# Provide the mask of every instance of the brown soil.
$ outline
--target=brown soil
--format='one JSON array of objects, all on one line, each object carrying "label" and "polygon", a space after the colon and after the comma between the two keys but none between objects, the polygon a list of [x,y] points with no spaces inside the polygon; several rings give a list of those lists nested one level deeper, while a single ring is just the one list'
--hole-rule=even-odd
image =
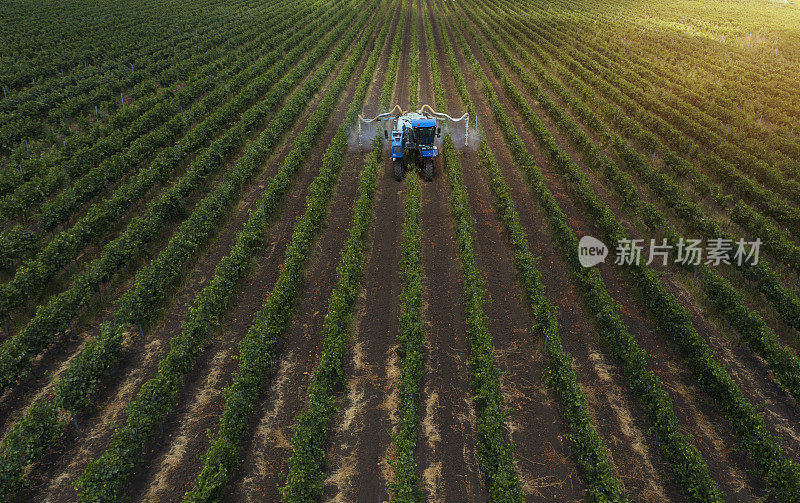
[{"label": "brown soil", "polygon": [[[467,365],[469,350],[464,323],[462,278],[455,240],[455,232],[448,201],[448,185],[440,159],[432,182],[422,184],[421,213],[422,251],[424,276],[423,317],[426,327],[426,362],[420,408],[421,414],[421,425],[417,448],[417,459],[423,491],[428,501],[485,501],[487,497],[484,480],[476,457],[477,434],[470,382],[470,373]],[[422,100],[430,102],[432,95],[421,95]],[[421,74],[429,74],[427,66],[421,66]]]},{"label": "brown soil", "polygon": [[[468,86],[483,128],[509,186],[534,256],[540,256],[539,265],[547,291],[550,299],[558,309],[559,325],[565,349],[572,354],[580,384],[588,396],[588,405],[596,425],[611,452],[613,462],[628,494],[635,499],[672,499],[679,495],[677,488],[665,474],[665,467],[658,458],[658,450],[653,437],[647,433],[649,427],[643,420],[643,410],[629,390],[625,378],[616,369],[611,367],[600,342],[595,338],[593,321],[571,279],[571,274],[547,228],[545,218],[527,190],[526,183],[506,147],[502,136],[482,95],[472,79],[467,77]],[[534,147],[536,143],[518,126],[518,130],[531,151],[536,154],[540,163],[545,161]],[[570,214],[563,200],[563,191],[553,190],[566,213]],[[463,72],[469,68],[457,52]],[[505,110],[511,114],[513,110],[508,103]]]},{"label": "brown soil", "polygon": [[[397,350],[400,245],[406,184],[394,182],[387,153],[377,184],[361,293],[354,309],[352,346],[344,367],[347,385],[339,397],[329,436],[323,495],[325,501],[390,501],[392,438],[398,420],[400,363]],[[581,501],[586,489],[572,449],[558,396],[543,378],[548,362],[520,286],[509,240],[492,204],[492,196],[473,145],[459,151],[474,224],[475,249],[488,294],[486,309],[509,418],[506,425],[527,501]],[[498,160],[544,280],[546,294],[558,309],[559,328],[565,349],[569,352],[592,419],[608,447],[615,470],[632,501],[685,500],[661,454],[644,411],[599,335],[594,319],[537,202],[513,158],[470,67],[455,48],[484,135]],[[422,183],[421,225],[424,278],[425,364],[416,462],[425,498],[430,501],[484,501],[489,498],[477,458],[477,435],[463,306],[463,282],[449,203],[447,175],[439,158],[432,183]],[[318,172],[324,152],[351,101],[363,60],[320,138],[296,177],[282,210],[269,227],[267,245],[256,253],[246,279],[237,287],[224,321],[185,379],[174,406],[150,440],[123,493],[131,501],[177,501],[192,486],[208,443],[207,431],[216,432],[224,405],[223,392],[237,367],[238,344],[275,283],[295,221],[302,214],[309,185]],[[278,501],[284,484],[295,418],[307,403],[307,390],[321,350],[320,335],[329,298],[336,282],[336,266],[351,223],[358,178],[369,146],[349,151],[336,184],[327,220],[310,258],[294,318],[278,349],[278,365],[265,378],[265,393],[257,404],[224,500],[229,501]],[[30,470],[28,487],[20,496],[27,501],[68,501],[76,497],[72,484],[90,460],[102,454],[143,382],[152,377],[196,294],[206,285],[271,176],[278,169],[321,98],[320,91],[282,143],[241,192],[240,199],[215,236],[187,266],[187,275],[142,337],[135,328],[126,335],[122,357],[94,394],[93,407],[76,417],[57,444]],[[750,501],[769,496],[746,454],[738,450],[732,429],[652,319],[634,284],[620,268],[608,264],[599,268],[629,330],[650,355],[649,367],[659,376],[674,405],[683,432],[690,434],[727,499]],[[664,284],[689,311],[694,324],[782,442],[788,457],[800,461],[800,430],[796,420],[800,406],[777,385],[765,362],[753,355],[706,303],[702,293],[685,272],[664,268]],[[52,396],[51,379],[63,371],[103,320],[109,320],[115,299],[130,286],[134,272],[164,248],[174,227],[171,223],[138,260],[106,285],[74,323],[75,333],[66,332],[34,362],[32,372],[17,386],[0,395],[0,437],[4,435],[35,399]],[[445,55],[437,16],[433,18],[435,47],[427,46],[420,4],[417,12],[397,10],[363,108],[364,115],[374,114],[399,16],[406,16],[393,103],[407,109],[411,21],[419,22],[420,103],[434,103],[428,58],[438,59],[450,111],[463,110]],[[479,54],[475,51],[513,124],[541,168],[546,181],[578,236],[598,233],[588,213],[552,164]],[[595,190],[634,237],[650,237],[640,221],[620,204],[604,175],[589,171],[575,147],[533,99],[531,105],[557,141],[585,172]],[[52,287],[54,292],[99,251],[100,241],[60,274]],[[446,19],[474,28],[457,2],[439,5],[456,13]],[[644,199],[665,207],[639,179],[634,179]],[[123,228],[124,218],[104,240]]]},{"label": "brown soil", "polygon": [[[196,154],[223,134],[233,122],[216,131],[204,145],[186,155],[173,171],[173,175],[161,183],[157,183],[141,197],[131,203],[118,220],[114,223],[94,241],[83,249],[75,259],[66,265],[48,282],[47,286],[41,289],[18,310],[14,312],[14,324],[19,330],[34,316],[36,307],[45,303],[59,293],[70,287],[75,274],[83,271],[90,262],[100,256],[104,246],[123,232],[132,219],[147,209],[148,204],[159,197],[170,186],[182,176],[195,159]],[[68,220],[50,231],[43,233],[43,239],[49,241],[58,234],[72,227],[95,204],[99,204],[113,193],[116,189],[133,179],[138,171],[147,168],[164,148],[159,148],[117,180],[107,182],[103,189],[76,209]],[[185,107],[187,108],[205,98],[208,93],[203,93]],[[187,208],[191,207],[192,203],[199,198],[198,194],[194,194],[188,198]],[[211,177],[206,187],[213,185],[220,176],[220,170],[216,175]],[[37,232],[42,232],[34,222],[29,228]],[[230,95],[223,103],[224,104],[234,95]],[[166,117],[164,123],[173,117]],[[48,199],[55,199],[55,195]]]},{"label": "brown soil", "polygon": [[[156,372],[159,357],[167,350],[169,339],[177,335],[187,307],[194,297],[212,276],[216,265],[229,251],[235,239],[235,234],[247,218],[248,210],[254,207],[269,177],[273,175],[292,145],[290,140],[301,132],[323,93],[319,92],[301,118],[285,137],[282,144],[264,165],[262,169],[242,191],[243,197],[223,226],[219,234],[194,267],[166,310],[162,319],[147,335],[148,344],[132,341],[113,371],[103,381],[95,399],[98,413],[91,411],[78,418],[79,431],[69,427],[62,443],[64,447],[49,454],[35,468],[31,476],[42,481],[31,485],[39,489],[30,496],[39,501],[62,501],[73,496],[72,480],[81,473],[88,461],[100,455],[107,446],[115,424],[124,419],[124,407],[135,395],[142,383]],[[235,350],[237,339],[214,337],[188,377],[185,390],[202,390],[202,383],[196,382],[206,375],[206,368],[214,361],[222,365],[222,375],[229,375],[237,363],[230,358],[213,359],[220,352]],[[269,264],[275,268],[281,259],[294,217],[276,219],[259,270],[263,276]],[[304,206],[305,192],[314,172],[304,168],[300,175],[302,182],[295,184],[285,212],[293,207],[297,215]],[[173,412],[164,423],[158,437],[165,446],[172,425],[177,428],[176,418],[181,412]],[[249,319],[264,299],[260,284],[257,297],[251,300],[251,311],[247,318],[226,320],[229,325],[238,321],[246,327]],[[152,446],[145,450],[145,460],[158,458]],[[179,410],[182,403],[186,412],[187,394],[179,395]],[[191,452],[188,456],[195,462],[201,452]],[[249,278],[251,286],[259,276],[257,272]],[[327,88],[334,77],[332,75],[322,88]],[[330,131],[326,134],[329,140],[332,135]],[[217,415],[222,407],[217,407]]]},{"label": "brown soil", "polygon": [[[663,277],[667,287],[691,313],[693,324],[715,350],[719,359],[726,365],[750,401],[761,406],[768,424],[783,439],[785,447],[794,459],[798,458],[798,430],[793,424],[793,419],[798,412],[796,401],[779,388],[763,360],[754,355],[739,341],[731,339],[732,328],[724,324],[713,310],[703,305],[705,297],[689,284],[691,276],[673,265],[667,268]],[[603,177],[584,168],[585,173],[589,176],[594,188],[611,206],[618,218],[627,224],[629,232],[636,238],[645,238],[650,237],[640,222],[627,220],[627,213],[612,194],[613,189]],[[568,140],[557,132],[558,130],[543,113],[541,116],[550,130],[556,133],[557,140],[570,154],[574,159],[579,160],[580,156]],[[642,187],[643,183],[634,177],[634,181],[639,185],[640,193],[644,195],[652,202],[658,202],[650,192]],[[674,222],[678,218],[666,211],[665,214]],[[594,137],[596,144],[599,138]],[[520,89],[519,82],[514,79]]]},{"label": "brown soil", "polygon": [[[405,185],[394,181],[391,162],[387,151],[384,158],[383,168],[378,176],[370,234],[370,251],[365,263],[362,294],[353,310],[356,314],[352,344],[352,354],[345,364],[344,370],[347,381],[346,394],[338,402],[339,410],[333,419],[327,461],[323,501],[384,501],[389,499],[387,483],[391,473],[386,459],[391,445],[390,434],[396,426],[399,397],[397,387],[400,371],[396,351],[397,319],[399,314],[398,297],[401,288],[398,270],[403,212],[402,202]],[[411,26],[407,25],[402,48],[397,82],[406,82]],[[407,86],[396,85],[393,99],[403,107],[408,106]],[[377,107],[377,92],[370,95],[363,109],[369,111]]]},{"label": "brown soil", "polygon": [[[608,290],[623,307],[623,318],[631,331],[638,336],[639,342],[651,355],[650,366],[661,379],[674,402],[676,413],[686,423],[682,427],[685,432],[693,434],[697,445],[710,467],[712,476],[728,496],[734,498],[754,498],[763,494],[763,484],[750,475],[753,466],[743,453],[731,450],[736,443],[730,428],[709,399],[696,385],[696,380],[682,362],[675,349],[671,347],[648,317],[647,311],[634,287],[612,266],[600,267]],[[576,207],[569,190],[555,172],[551,170],[545,157],[532,146],[538,144],[524,127],[523,123],[505,95],[501,93],[502,87],[492,78],[493,83],[523,139],[542,167],[549,185],[578,235],[592,234],[597,236],[597,229],[589,224],[581,206]],[[560,134],[553,134],[569,155],[580,164],[580,157]],[[600,191],[600,196],[609,203],[619,216],[623,214],[606,192]],[[556,128],[542,112],[538,114],[550,131],[557,132]],[[696,324],[696,328],[707,337],[708,324]],[[631,224],[621,217],[629,229]]]},{"label": "brown soil", "polygon": [[[243,444],[240,457],[244,460],[233,475],[229,492],[224,498],[229,501],[274,501],[279,499],[279,488],[284,485],[291,438],[296,416],[307,404],[306,394],[321,348],[320,336],[329,297],[337,280],[335,272],[339,254],[352,221],[352,206],[355,199],[359,173],[364,164],[363,153],[351,153],[345,161],[324,230],[318,241],[313,257],[307,267],[306,285],[297,306],[297,315],[279,348],[280,360],[278,372],[271,379],[275,395],[269,395],[258,407],[254,418],[255,434]],[[373,83],[368,93],[368,102],[376,102],[381,82]],[[383,66],[379,64],[376,76]]]},{"label": "brown soil", "polygon": [[[477,154],[474,148],[461,150],[461,160],[464,182],[468,191],[471,213],[475,219],[474,236],[479,268],[483,273],[489,296],[486,311],[490,321],[489,329],[494,341],[496,362],[502,373],[501,385],[510,413],[508,424],[526,497],[530,499],[547,500],[560,499],[566,501],[580,500],[586,489],[569,454],[564,437],[565,431],[554,393],[544,382],[544,372],[548,364],[543,351],[543,343],[532,331],[533,324],[519,284],[513,257],[503,225],[498,219],[492,204],[492,195],[480,169]],[[460,111],[462,107],[451,78],[446,78],[444,82],[450,110]]]},{"label": "brown soil", "polygon": [[[90,333],[97,330],[101,322],[111,320],[116,300],[131,287],[136,273],[164,249],[180,223],[179,219],[172,219],[131,263],[117,271],[109,282],[101,286],[99,290],[71,323],[72,329],[58,334],[52,344],[33,360],[30,372],[23,377],[18,385],[0,395],[0,403],[13,404],[6,408],[0,408],[0,421],[3,437],[16,420],[41,394],[42,390],[50,387],[53,375],[57,375],[66,370],[70,360],[78,354]],[[190,211],[199,200],[210,192],[214,185],[222,179],[225,171],[224,167],[219,169],[197,190],[184,201],[182,207]],[[66,282],[60,286],[68,287],[72,274],[83,267],[89,260],[85,251],[65,271],[61,271],[54,283]],[[233,165],[246,148],[246,143],[229,155],[228,165]],[[92,254],[98,255],[102,246],[95,242],[90,246]],[[252,181],[247,186],[255,198],[263,187],[255,189]],[[121,222],[115,225],[115,229],[122,232],[127,221],[124,217]],[[262,124],[267,125],[271,117],[281,108],[279,104]],[[189,166],[193,157],[182,162],[180,171]],[[290,145],[285,143],[276,152],[288,152]],[[260,131],[254,131],[247,137],[251,140],[256,139]],[[208,253],[210,245],[206,246],[200,253]],[[163,187],[157,186],[149,192],[160,191]],[[310,112],[299,121],[303,124]],[[52,286],[48,290],[58,291],[58,287]],[[157,315],[151,324],[159,323]],[[229,229],[231,238],[234,234],[234,229]],[[185,302],[189,302],[192,297],[186,297]],[[219,131],[214,136],[219,136],[223,133]],[[151,331],[144,325],[145,332]],[[195,258],[195,264],[200,262]]]},{"label": "brown soil", "polygon": [[[693,323],[715,350],[719,359],[725,364],[752,403],[760,405],[771,428],[783,438],[785,447],[798,460],[797,446],[798,430],[792,423],[798,412],[797,402],[777,385],[765,362],[748,350],[742,341],[738,339],[734,329],[726,324],[716,312],[708,306],[704,294],[699,291],[699,281],[693,281],[691,275],[671,264],[663,277],[667,287],[691,313]],[[645,184],[630,173],[644,200],[658,205],[673,224],[681,228],[681,222]],[[613,209],[620,218],[625,219],[625,213],[612,194],[613,190],[601,175],[586,170],[596,191],[610,195],[605,199],[614,202]],[[635,238],[648,238],[649,234],[642,224],[634,221],[628,227]],[[552,94],[548,93],[575,122],[580,123],[564,104]],[[582,123],[581,128],[590,135],[597,145],[601,140]],[[561,143],[571,148],[567,139],[559,138]],[[750,305],[756,311],[766,306]],[[616,157],[612,156],[613,161],[624,167]],[[735,276],[732,281],[737,285]]]},{"label": "brown soil", "polygon": [[[304,210],[307,190],[318,170],[319,162],[308,162],[301,173],[302,180],[294,186],[285,210],[272,232],[273,238],[264,258],[258,260],[259,269],[249,276],[245,290],[239,293],[231,311],[224,334],[212,346],[207,358],[217,351],[211,366],[212,373],[206,377],[208,365],[198,365],[193,385],[187,387],[177,410],[171,416],[174,422],[172,434],[164,439],[156,437],[151,442],[154,460],[145,458],[142,471],[134,476],[130,486],[148,490],[136,495],[135,499],[143,501],[172,500],[191,486],[200,469],[200,455],[208,448],[208,441],[203,431],[216,431],[224,404],[221,388],[228,383],[236,366],[235,356],[237,352],[236,342],[245,334],[255,313],[261,308],[265,297],[274,285],[294,223]],[[352,79],[325,131],[308,157],[309,161],[321,159],[344,116],[355,89],[357,79]],[[338,207],[351,204],[348,200],[343,202],[341,191],[337,189],[333,203]],[[339,177],[352,177],[353,173],[343,170]],[[204,417],[197,418],[194,411],[205,411]],[[223,375],[223,380],[212,378],[216,372]],[[285,372],[294,366],[282,365],[281,370]],[[256,458],[253,463],[259,464],[260,459]],[[276,158],[281,163],[284,156]],[[329,254],[335,252],[322,248]],[[180,491],[178,495],[169,492]],[[324,241],[317,246],[324,246]]]}]

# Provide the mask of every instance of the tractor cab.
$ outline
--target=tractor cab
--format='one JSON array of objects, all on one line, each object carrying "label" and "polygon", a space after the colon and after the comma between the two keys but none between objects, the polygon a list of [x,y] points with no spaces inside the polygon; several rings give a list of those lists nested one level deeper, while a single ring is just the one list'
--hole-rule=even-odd
[{"label": "tractor cab", "polygon": [[438,149],[434,145],[434,140],[437,134],[436,127],[436,119],[420,116],[411,118],[412,132],[412,137],[418,146],[420,156],[424,158],[431,157],[435,157],[438,153]]},{"label": "tractor cab", "polygon": [[437,135],[436,119],[427,117],[418,113],[407,113],[397,119],[397,123],[395,128],[391,134],[392,157],[396,160],[404,157],[410,151],[417,150],[422,158],[435,157],[438,153],[438,148],[434,146],[434,140]]}]

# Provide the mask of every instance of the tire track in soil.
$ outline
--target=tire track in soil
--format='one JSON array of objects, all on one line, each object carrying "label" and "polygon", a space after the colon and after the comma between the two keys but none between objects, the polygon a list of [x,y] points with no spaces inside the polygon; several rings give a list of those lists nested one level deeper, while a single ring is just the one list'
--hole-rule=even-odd
[{"label": "tire track in soil", "polygon": [[[318,238],[297,309],[297,317],[293,320],[290,328],[279,344],[278,355],[292,347],[298,364],[286,367],[289,375],[277,375],[278,380],[288,379],[293,385],[287,392],[284,407],[277,411],[273,434],[278,441],[262,445],[259,438],[249,438],[240,450],[242,461],[235,471],[231,481],[232,491],[225,498],[229,501],[256,500],[275,501],[279,499],[278,487],[283,485],[283,472],[290,451],[288,442],[291,438],[291,427],[294,423],[295,414],[300,411],[305,403],[305,397],[312,373],[318,359],[321,342],[318,336],[323,324],[326,302],[335,284],[336,257],[346,238],[347,223],[351,215],[350,207],[355,199],[356,184],[350,183],[359,175],[354,162],[348,162],[342,167],[322,235]],[[272,463],[263,480],[255,480],[248,475],[260,456]],[[258,408],[263,411],[269,404],[268,396]],[[256,309],[261,307],[263,296],[257,304]],[[242,334],[246,331],[248,324],[243,327]],[[264,289],[263,295],[270,291]]]},{"label": "tire track in soil", "polygon": [[564,439],[566,432],[552,389],[544,384],[544,373],[548,365],[542,341],[533,339],[531,318],[523,302],[512,254],[507,245],[507,238],[495,214],[491,201],[492,196],[480,170],[476,153],[468,151],[462,154],[464,180],[469,192],[471,213],[475,219],[475,240],[478,265],[484,276],[489,294],[486,311],[490,321],[489,328],[494,340],[496,362],[502,373],[501,388],[511,415],[508,421],[520,473],[526,495],[534,499],[578,501],[585,493],[585,485],[578,475],[577,468],[569,457],[568,446]]},{"label": "tire track in soil", "polygon": [[429,58],[434,57],[438,58],[438,54],[435,47],[428,47],[428,42],[426,34],[424,21],[426,13],[427,2],[423,0],[418,0],[419,9],[418,11],[419,27],[418,32],[419,54],[419,105],[428,104],[433,107],[433,86],[430,68]]},{"label": "tire track in soil", "polygon": [[[0,422],[3,438],[16,421],[33,403],[43,389],[51,389],[52,376],[63,373],[67,368],[70,360],[79,354],[91,331],[96,331],[102,322],[112,320],[116,300],[133,285],[136,273],[145,266],[163,250],[183,220],[173,220],[145,247],[144,252],[114,274],[111,279],[94,294],[87,305],[80,309],[72,323],[72,330],[66,330],[56,336],[55,341],[33,360],[30,370],[17,385],[0,394],[0,404],[12,404],[8,407],[0,407]],[[192,193],[181,206],[187,213],[194,209],[198,201],[208,194],[224,176],[224,169],[219,169],[197,190]],[[246,150],[248,144],[258,136],[260,130],[255,132],[246,143],[233,151],[229,156],[228,165],[233,165]],[[293,136],[286,135],[275,152],[287,151],[292,146],[285,141]],[[304,124],[313,109],[309,108],[301,117],[297,124]],[[201,256],[213,247],[213,240],[199,250]],[[266,125],[280,108],[279,104],[265,119]],[[164,316],[158,316],[150,323],[152,327],[158,326]],[[178,291],[188,283],[185,279],[179,286],[173,289],[174,295],[179,295]],[[299,89],[309,77],[305,76],[293,89]],[[131,339],[124,342],[125,351],[130,348]],[[190,303],[194,293],[184,299],[184,304]],[[302,131],[302,127],[296,127],[292,135]],[[194,258],[189,264],[198,264],[201,260]],[[251,181],[245,185],[244,191],[255,182]],[[288,95],[282,100],[283,104],[289,99]],[[145,328],[148,333],[154,330]],[[223,128],[232,127],[232,123]],[[257,179],[257,173],[251,180]],[[139,329],[133,329],[135,335]],[[216,138],[224,133],[218,133]]]},{"label": "tire track in soil", "polygon": [[[73,499],[76,493],[71,483],[82,471],[88,462],[101,454],[110,442],[114,424],[124,419],[126,406],[135,396],[142,384],[156,373],[159,359],[169,347],[169,340],[178,333],[188,306],[212,275],[215,267],[230,250],[237,232],[248,217],[248,210],[256,205],[259,195],[292,146],[291,140],[301,132],[335,75],[330,75],[321,90],[311,101],[297,122],[284,137],[276,151],[263,165],[261,172],[253,177],[242,190],[243,196],[219,228],[218,234],[202,249],[187,278],[176,288],[164,313],[145,337],[145,342],[137,332],[128,340],[122,356],[98,387],[93,403],[98,405],[94,409],[83,413],[77,418],[78,428],[68,426],[59,447],[48,453],[34,467],[26,494],[31,501],[65,501]],[[275,230],[293,224],[293,219],[276,217],[269,241],[267,256],[281,255],[286,243]],[[215,336],[187,378],[192,383],[208,364],[220,343]],[[297,175],[303,177],[304,185],[294,184],[288,204],[292,203],[297,190],[305,191],[312,174],[303,172]],[[235,163],[245,146],[231,158],[230,164]],[[110,312],[106,312],[103,317],[110,318]],[[171,426],[166,421],[161,428]],[[157,437],[163,439],[161,431]]]},{"label": "tire track in soil", "polygon": [[[614,466],[629,496],[635,500],[681,500],[682,496],[667,467],[661,460],[653,435],[648,432],[649,426],[644,419],[644,411],[628,387],[626,378],[605,358],[604,345],[596,338],[597,328],[572,279],[572,275],[558,250],[559,245],[553,240],[540,207],[528,192],[527,185],[509,151],[502,135],[485,100],[460,52],[456,49],[456,55],[478,115],[486,138],[498,160],[498,164],[509,187],[534,257],[539,257],[538,263],[547,295],[557,308],[557,316],[564,347],[573,357],[573,363],[580,386],[587,395],[587,406],[596,427],[605,440]],[[570,455],[568,442],[563,446],[554,445],[552,449],[558,457]],[[523,136],[527,146],[535,145],[529,137]],[[510,114],[514,111],[506,106],[506,111]]]},{"label": "tire track in soil", "polygon": [[[440,158],[432,182],[421,184],[421,218],[423,273],[423,319],[426,325],[425,358],[425,370],[420,404],[421,420],[417,451],[417,460],[423,492],[428,501],[486,501],[488,496],[476,456],[477,436],[468,362],[469,351],[464,318],[463,297],[463,284],[455,240],[455,230],[450,214],[447,178],[442,172]],[[437,49],[441,49],[436,18],[432,16],[433,27]],[[445,61],[442,51],[436,51],[439,61]],[[442,71],[444,81],[448,72]],[[429,74],[426,63],[424,73]],[[432,93],[425,97],[432,100]]]},{"label": "tire track in soil", "polygon": [[[395,182],[391,160],[386,149],[382,172],[377,185],[371,228],[369,254],[365,263],[362,291],[357,305],[351,358],[346,362],[344,370],[347,381],[347,396],[338,400],[338,411],[334,417],[322,500],[327,501],[389,501],[388,485],[393,473],[387,461],[392,445],[391,432],[396,431],[399,402],[398,384],[401,371],[396,353],[398,328],[400,283],[399,272],[401,232],[405,184]],[[405,109],[409,106],[408,86],[409,58],[412,12],[409,8],[393,99]],[[370,101],[363,109],[371,111],[378,103]],[[406,176],[417,176],[414,172]]]},{"label": "tire track in soil", "polygon": [[[728,498],[752,500],[764,495],[764,483],[753,476],[754,467],[745,453],[731,449],[736,443],[728,424],[705,393],[697,387],[694,377],[648,316],[647,311],[634,287],[622,277],[619,271],[612,265],[599,267],[608,291],[622,307],[621,313],[626,324],[642,346],[651,356],[648,365],[659,377],[673,402],[676,415],[683,420],[682,431],[693,435],[695,443],[708,464],[711,475]],[[541,168],[549,187],[567,216],[570,224],[578,235],[599,235],[595,226],[589,224],[581,209],[577,208],[572,199],[572,192],[552,168],[547,158],[539,148],[539,143],[528,131],[501,86],[480,57],[481,64],[496,90],[509,116]],[[565,151],[585,172],[589,173],[578,154],[566,141],[541,108],[535,107],[535,112]],[[619,215],[614,199],[602,190],[598,195]],[[660,460],[662,475],[672,479],[667,467]],[[620,218],[627,229],[631,227],[629,219]],[[701,334],[705,327],[694,325]],[[658,449],[654,447],[653,455],[658,456]]]},{"label": "tire track in soil", "polygon": [[[336,282],[336,268],[341,249],[347,236],[346,230],[352,220],[352,207],[356,197],[357,179],[365,160],[362,154],[349,153],[342,168],[322,235],[318,239],[313,256],[310,261],[303,291],[296,311],[297,315],[279,346],[279,362],[277,371],[267,378],[273,381],[272,390],[257,408],[252,436],[240,450],[241,462],[232,476],[230,490],[222,499],[229,501],[276,501],[280,499],[279,488],[284,485],[292,433],[296,415],[307,403],[306,393],[322,348],[319,336],[324,320],[328,300]],[[365,102],[377,104],[380,80],[374,77]],[[380,75],[388,62],[390,43],[386,45],[374,75]],[[343,106],[342,119],[350,103],[349,99]],[[394,29],[390,29],[386,39],[391,41]]]},{"label": "tire track in soil", "polygon": [[[438,172],[431,183],[423,184],[421,203],[422,254],[425,285],[423,294],[424,320],[427,326],[426,361],[422,395],[423,413],[417,456],[424,491],[429,501],[485,501],[487,497],[484,481],[476,457],[477,436],[469,373],[467,365],[469,351],[465,335],[464,314],[462,305],[463,289],[456,247],[453,237],[455,230],[450,219],[447,180]],[[457,307],[453,305],[455,298],[459,303]]]}]

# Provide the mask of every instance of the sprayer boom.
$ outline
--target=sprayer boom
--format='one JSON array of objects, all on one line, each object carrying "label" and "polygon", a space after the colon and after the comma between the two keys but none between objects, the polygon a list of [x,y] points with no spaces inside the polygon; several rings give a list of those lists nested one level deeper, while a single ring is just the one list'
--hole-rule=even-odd
[{"label": "sprayer boom", "polygon": [[383,122],[393,120],[399,120],[401,117],[413,115],[421,116],[428,119],[433,118],[446,119],[452,122],[465,122],[465,146],[468,146],[469,128],[469,114],[465,113],[460,117],[454,118],[445,113],[437,112],[429,105],[425,104],[416,112],[403,111],[400,105],[396,105],[391,111],[380,114],[371,119],[364,118],[363,115],[359,115],[359,142],[361,137],[361,123]]}]

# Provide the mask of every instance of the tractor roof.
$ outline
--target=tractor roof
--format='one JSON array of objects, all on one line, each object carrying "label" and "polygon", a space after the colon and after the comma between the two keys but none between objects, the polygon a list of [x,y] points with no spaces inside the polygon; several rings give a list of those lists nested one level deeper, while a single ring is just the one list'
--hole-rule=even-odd
[{"label": "tractor roof", "polygon": [[436,120],[432,118],[413,118],[412,121],[412,127],[432,127],[436,126]]}]

